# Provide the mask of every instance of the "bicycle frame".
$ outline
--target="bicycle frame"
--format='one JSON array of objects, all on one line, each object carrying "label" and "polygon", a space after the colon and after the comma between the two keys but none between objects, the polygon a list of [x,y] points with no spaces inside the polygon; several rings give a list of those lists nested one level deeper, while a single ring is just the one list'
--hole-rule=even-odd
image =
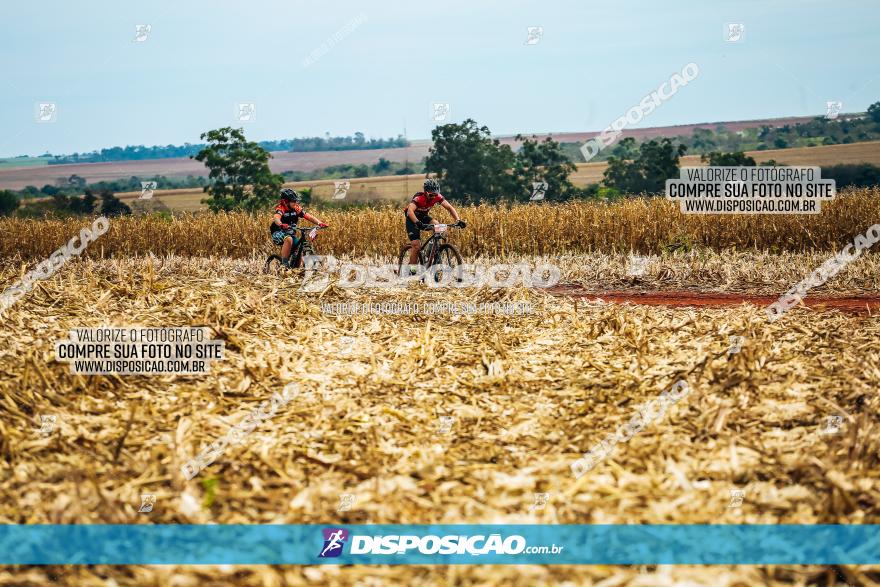
[{"label": "bicycle frame", "polygon": [[[425,266],[430,267],[433,263],[435,254],[441,245],[447,242],[447,231],[451,228],[461,228],[455,224],[440,224],[438,225],[432,225],[433,234],[420,245],[420,251],[424,251],[425,259]],[[443,226],[446,228],[441,232],[437,232],[435,226]]]},{"label": "bicycle frame", "polygon": [[308,238],[306,233],[316,229],[321,230],[322,228],[317,226],[305,227],[294,226],[284,232],[294,237],[295,237],[296,231],[300,231],[300,237],[296,248],[291,251],[291,255],[290,257],[293,262],[294,266],[298,266],[300,261],[302,258],[302,253],[306,245],[307,238]]}]

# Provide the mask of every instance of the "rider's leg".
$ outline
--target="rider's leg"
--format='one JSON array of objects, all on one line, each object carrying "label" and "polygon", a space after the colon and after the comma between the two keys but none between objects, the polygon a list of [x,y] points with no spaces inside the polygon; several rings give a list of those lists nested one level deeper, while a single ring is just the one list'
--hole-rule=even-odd
[{"label": "rider's leg", "polygon": [[410,243],[410,248],[409,265],[417,265],[418,261],[418,255],[420,248],[421,244],[419,240],[412,240]]},{"label": "rider's leg", "polygon": [[291,254],[291,250],[293,245],[293,238],[289,235],[284,238],[281,253],[283,265],[289,265],[289,259]]},{"label": "rider's leg", "polygon": [[[410,273],[413,274],[417,271],[418,265],[418,256],[421,246],[420,240],[421,231],[414,222],[407,216],[406,219],[406,227],[407,235],[410,240],[410,253],[409,257]],[[422,222],[431,224],[435,221],[429,216],[425,215],[421,217],[417,216]]]}]

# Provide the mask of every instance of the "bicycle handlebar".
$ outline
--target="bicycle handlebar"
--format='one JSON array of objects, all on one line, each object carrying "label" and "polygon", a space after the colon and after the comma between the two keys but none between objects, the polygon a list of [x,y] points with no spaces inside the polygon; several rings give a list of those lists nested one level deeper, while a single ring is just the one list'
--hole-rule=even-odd
[{"label": "bicycle handlebar", "polygon": [[427,225],[423,230],[428,231],[434,231],[436,226],[445,226],[446,228],[450,228],[463,229],[458,223],[446,224],[438,224],[440,225],[431,224]]},{"label": "bicycle handlebar", "polygon": [[308,227],[291,226],[286,229],[282,229],[287,232],[298,230],[302,232],[307,232],[313,230],[313,229],[320,230],[327,228],[327,226],[323,227],[317,225]]}]

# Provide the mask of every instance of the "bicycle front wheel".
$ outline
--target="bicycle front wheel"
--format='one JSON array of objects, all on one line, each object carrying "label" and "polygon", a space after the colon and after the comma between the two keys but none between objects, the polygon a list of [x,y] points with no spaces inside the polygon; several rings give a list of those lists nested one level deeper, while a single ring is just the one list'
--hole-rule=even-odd
[{"label": "bicycle front wheel", "polygon": [[[402,247],[399,257],[398,268],[398,276],[410,276],[409,267],[409,258],[411,250],[411,244],[406,246]],[[424,258],[423,251],[420,250],[419,252],[417,261],[419,265],[424,265]]]},{"label": "bicycle front wheel", "polygon": [[[461,281],[460,270],[456,270],[462,263],[462,256],[455,246],[450,244],[443,244],[438,249],[435,258],[435,265],[439,266],[448,267],[453,279]],[[440,283],[443,279],[442,270],[438,270],[434,272],[434,281]]]}]

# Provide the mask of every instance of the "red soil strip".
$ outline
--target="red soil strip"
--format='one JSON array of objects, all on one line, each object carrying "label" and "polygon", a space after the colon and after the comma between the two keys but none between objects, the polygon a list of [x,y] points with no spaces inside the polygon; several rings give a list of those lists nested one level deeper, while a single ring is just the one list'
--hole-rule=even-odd
[{"label": "red soil strip", "polygon": [[[590,292],[575,284],[560,284],[547,290],[551,294],[592,301],[599,300],[614,303],[629,303],[641,305],[677,307],[728,307],[748,303],[758,306],[765,307],[778,300],[779,296],[720,293],[701,293],[682,291],[654,291],[650,292],[626,291]],[[869,314],[874,310],[880,309],[880,296],[819,297],[807,295],[802,303],[808,307],[818,309],[836,309],[850,313]]]}]

